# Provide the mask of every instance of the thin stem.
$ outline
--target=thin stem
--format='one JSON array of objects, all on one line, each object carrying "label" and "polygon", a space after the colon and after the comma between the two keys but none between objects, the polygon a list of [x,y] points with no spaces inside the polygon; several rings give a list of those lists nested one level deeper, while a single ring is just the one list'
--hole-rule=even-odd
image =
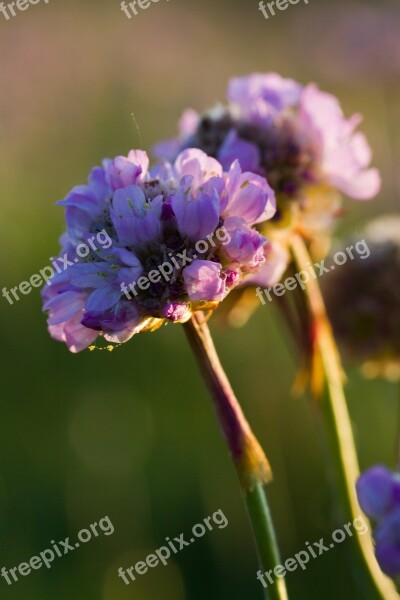
[{"label": "thin stem", "polygon": [[[260,565],[264,573],[272,569],[281,563],[279,551],[272,518],[265,491],[262,483],[257,483],[252,491],[245,492],[244,497],[250,518],[258,552]],[[277,579],[270,590],[270,598],[272,598],[284,600],[288,598],[285,579]],[[269,585],[267,582],[264,576],[264,585]],[[269,594],[266,590],[266,598]]]},{"label": "thin stem", "polygon": [[[326,400],[322,403],[323,415],[328,433],[331,458],[335,468],[343,519],[352,522],[363,513],[357,499],[355,484],[359,474],[359,468],[350,417],[343,389],[344,375],[340,358],[319,285],[316,279],[311,276],[305,290],[312,319],[315,346],[314,352],[319,355],[317,363],[322,368],[328,390]],[[398,600],[398,595],[392,583],[381,571],[374,555],[371,537],[367,535],[355,535],[350,538],[357,562],[359,579],[364,585],[364,598],[374,600]],[[292,236],[292,253],[299,269],[306,271],[311,261],[306,245],[300,236]]]},{"label": "thin stem", "polygon": [[[188,340],[214,404],[219,422],[237,471],[255,537],[257,550],[262,571],[270,570],[281,563],[275,533],[266,495],[263,485],[271,480],[271,472],[269,464],[243,413],[221,364],[204,317],[198,313],[183,326]],[[280,579],[278,582],[264,590],[266,599],[275,600],[288,600],[284,579]]]},{"label": "thin stem", "polygon": [[397,400],[397,429],[396,450],[396,458],[395,462],[397,471],[400,471],[400,381],[398,381],[395,387],[396,394]]}]

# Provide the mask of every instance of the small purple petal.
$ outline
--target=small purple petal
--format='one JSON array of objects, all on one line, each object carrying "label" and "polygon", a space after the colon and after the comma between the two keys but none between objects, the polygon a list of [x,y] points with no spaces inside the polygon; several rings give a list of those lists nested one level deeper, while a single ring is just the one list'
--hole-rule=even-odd
[{"label": "small purple petal", "polygon": [[106,181],[112,188],[114,190],[120,189],[131,185],[135,185],[142,182],[145,174],[148,172],[149,160],[146,152],[139,150],[131,150],[127,157],[121,156],[116,157],[113,161],[107,160],[103,163],[106,174]]},{"label": "small purple petal", "polygon": [[230,260],[242,265],[250,268],[257,267],[264,259],[264,250],[265,238],[255,230],[247,226],[245,222],[241,219],[233,217],[225,221],[225,226],[230,236],[230,241],[224,245],[224,251]]},{"label": "small purple petal", "polygon": [[261,264],[260,268],[256,271],[247,275],[244,281],[244,285],[260,286],[264,288],[270,287],[281,281],[282,277],[289,265],[291,257],[287,249],[282,245],[280,243],[268,241],[264,247],[264,253],[265,261]]},{"label": "small purple petal", "polygon": [[184,189],[180,188],[171,201],[171,203],[177,222],[180,233],[194,241],[202,240],[208,235],[212,233],[218,226],[220,214],[220,204],[218,194],[210,195],[203,193],[198,193],[197,197],[193,198],[190,194],[186,194]]},{"label": "small purple petal", "polygon": [[76,291],[67,291],[59,294],[57,294],[44,304],[43,310],[50,311],[50,315],[48,319],[48,325],[57,325],[69,320],[80,311],[84,308],[84,296]]},{"label": "small purple petal", "polygon": [[177,158],[174,165],[175,172],[179,182],[185,176],[191,176],[193,180],[193,185],[196,189],[212,177],[221,177],[223,172],[221,164],[215,159],[210,157],[202,151],[197,149],[186,149]]},{"label": "small purple petal", "polygon": [[218,159],[226,171],[228,171],[235,160],[238,160],[243,170],[250,171],[255,173],[259,171],[261,158],[259,148],[253,143],[240,139],[236,131],[232,130],[227,136],[218,153]]},{"label": "small purple petal", "polygon": [[109,281],[113,278],[114,272],[112,269],[112,265],[106,262],[93,262],[87,263],[77,264],[70,268],[69,277],[73,286],[80,288],[101,288],[109,285]]},{"label": "small purple petal", "polygon": [[96,290],[92,293],[86,303],[85,309],[89,312],[101,312],[106,311],[112,308],[117,303],[121,296],[121,292],[119,289],[115,289],[111,286],[107,286]]},{"label": "small purple petal", "polygon": [[366,514],[371,518],[378,520],[382,519],[397,506],[400,506],[400,476],[393,475],[389,470],[382,466],[375,466],[370,469],[361,475],[357,482],[357,492],[360,505]]},{"label": "small purple petal", "polygon": [[163,316],[169,320],[173,322],[186,322],[190,318],[191,314],[190,307],[186,304],[175,302],[170,302],[165,305],[163,312]]},{"label": "small purple petal", "polygon": [[111,209],[111,216],[113,224],[117,232],[119,242],[123,245],[131,245],[144,243],[158,236],[160,232],[160,222],[158,217],[152,209],[151,204],[147,203],[145,196],[141,188],[135,185],[131,185],[125,188],[117,190],[114,194]]},{"label": "small purple petal", "polygon": [[275,73],[255,73],[249,76],[231,79],[228,88],[228,97],[234,108],[241,116],[249,119],[252,124],[259,125],[267,125],[275,115],[288,107],[294,106],[298,102],[301,90],[301,86],[293,80],[283,78],[279,75]]},{"label": "small purple petal", "polygon": [[231,216],[240,217],[247,223],[251,225],[272,218],[276,211],[276,207],[275,194],[264,178],[248,172],[242,173],[239,162],[235,161],[232,165],[227,178],[227,189],[229,196],[229,200],[227,205],[224,210],[224,216],[227,217]]},{"label": "small purple petal", "polygon": [[377,559],[382,570],[388,575],[392,577],[397,577],[400,573],[400,508],[398,508],[387,517],[377,529],[375,533],[376,545],[375,551]]},{"label": "small purple petal", "polygon": [[195,260],[183,270],[183,275],[186,288],[189,298],[193,301],[220,301],[224,298],[226,290],[225,287],[225,282],[221,277],[222,266],[215,262],[204,260]]},{"label": "small purple petal", "polygon": [[87,328],[80,323],[81,315],[77,315],[64,325],[64,339],[70,351],[74,353],[77,353],[87,348],[90,344],[94,342],[98,335],[98,332]]}]

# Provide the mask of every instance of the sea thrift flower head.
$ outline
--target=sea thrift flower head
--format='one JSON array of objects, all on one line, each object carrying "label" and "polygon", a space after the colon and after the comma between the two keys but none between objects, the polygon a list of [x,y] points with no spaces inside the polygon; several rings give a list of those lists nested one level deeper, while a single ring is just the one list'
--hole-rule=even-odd
[{"label": "sea thrift flower head", "polygon": [[[99,334],[112,342],[125,342],[138,332],[157,329],[164,322],[187,322],[196,310],[213,310],[236,286],[260,268],[264,261],[265,239],[253,226],[273,216],[275,211],[275,195],[264,178],[242,170],[237,160],[226,173],[218,161],[197,149],[186,149],[172,163],[165,163],[150,170],[146,152],[133,150],[126,156],[104,161],[102,167],[93,168],[87,185],[74,188],[60,204],[66,207],[67,230],[61,239],[61,256],[68,261],[68,267],[54,276],[43,290],[44,310],[49,312],[49,331],[55,339],[66,342],[71,351],[77,352],[92,344]],[[108,237],[109,247],[96,248],[92,245],[89,254],[82,259],[78,250],[80,243],[89,243],[100,232]]]},{"label": "sea thrift flower head", "polygon": [[[336,97],[318,89],[314,84],[303,86],[290,79],[286,79],[275,73],[256,74],[232,79],[228,86],[226,106],[218,106],[202,115],[190,110],[186,111],[181,119],[179,137],[155,146],[155,156],[172,159],[185,147],[197,147],[219,160],[225,169],[237,158],[242,168],[257,173],[266,178],[277,195],[277,214],[263,231],[268,237],[284,246],[294,228],[303,233],[307,239],[323,235],[329,236],[342,206],[342,194],[358,200],[372,199],[380,191],[380,177],[377,170],[369,167],[371,160],[371,151],[365,136],[356,130],[362,118],[357,114],[347,120]],[[287,232],[286,239],[281,232]],[[263,283],[273,284],[271,280]]]},{"label": "sea thrift flower head", "polygon": [[400,575],[400,474],[391,472],[383,466],[375,466],[361,475],[357,483],[357,492],[360,505],[366,514],[377,523],[374,535],[376,546],[375,550],[377,559],[383,571],[390,576],[395,577]]},{"label": "sea thrift flower head", "polygon": [[354,363],[361,363],[365,376],[372,377],[380,376],[397,382],[400,378],[400,215],[382,217],[371,222],[352,244],[346,243],[346,247],[362,245],[369,250],[365,255],[366,259],[362,261],[355,252],[355,260],[349,260],[324,280],[324,289],[329,313],[336,336],[343,349],[345,356]]},{"label": "sea thrift flower head", "polygon": [[371,158],[371,151],[364,135],[355,131],[361,120],[358,114],[346,120],[338,101],[334,96],[321,91],[313,84],[303,86],[290,79],[285,79],[274,73],[267,73],[232,79],[228,86],[228,103],[226,107],[220,106],[200,116],[191,110],[185,112],[180,122],[180,138],[160,143],[155,149],[157,155],[171,160],[179,149],[187,145],[201,148],[208,154],[217,158],[227,169],[236,157],[240,161],[242,168],[257,172],[266,177],[275,191],[290,200],[305,201],[305,193],[309,185],[327,185],[352,198],[366,200],[375,196],[380,188],[380,178],[377,170],[368,168]]}]

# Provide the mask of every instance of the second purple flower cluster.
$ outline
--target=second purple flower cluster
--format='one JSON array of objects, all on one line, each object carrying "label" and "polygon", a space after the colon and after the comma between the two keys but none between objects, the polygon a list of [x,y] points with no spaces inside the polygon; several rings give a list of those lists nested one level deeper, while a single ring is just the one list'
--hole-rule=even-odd
[{"label": "second purple flower cluster", "polygon": [[395,577],[400,575],[400,473],[392,473],[386,467],[378,465],[373,467],[361,475],[357,484],[357,491],[360,504],[365,513],[377,523],[374,535],[376,546],[376,556],[381,568],[388,576]]}]

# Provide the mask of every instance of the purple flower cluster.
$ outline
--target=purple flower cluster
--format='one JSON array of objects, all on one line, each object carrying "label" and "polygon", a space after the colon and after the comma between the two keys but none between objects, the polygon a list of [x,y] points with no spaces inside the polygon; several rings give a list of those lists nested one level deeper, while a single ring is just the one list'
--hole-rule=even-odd
[{"label": "purple flower cluster", "polygon": [[357,493],[361,507],[369,517],[377,522],[377,527],[374,533],[376,545],[376,556],[382,570],[391,577],[400,576],[400,473],[392,473],[383,466],[375,466],[362,474],[357,483]]},{"label": "purple flower cluster", "polygon": [[303,86],[291,79],[286,79],[275,73],[256,73],[245,77],[233,78],[228,85],[226,106],[220,105],[202,115],[190,109],[185,111],[179,123],[179,136],[155,145],[154,153],[157,157],[172,160],[186,147],[196,147],[214,157],[227,169],[234,160],[239,160],[242,168],[266,177],[277,197],[277,212],[274,219],[261,228],[270,241],[265,251],[268,263],[252,282],[269,287],[280,280],[290,260],[288,249],[291,234],[295,230],[302,233],[306,239],[317,240],[320,248],[328,250],[330,242],[330,234],[337,216],[341,213],[341,193],[359,200],[372,199],[380,190],[381,182],[378,170],[370,167],[371,150],[364,134],[355,131],[361,120],[360,114],[346,119],[338,101],[334,96],[321,91],[313,84]]},{"label": "purple flower cluster", "polygon": [[[193,111],[186,111],[181,121],[179,138],[158,144],[155,153],[165,161],[151,169],[145,151],[131,151],[128,156],[105,161],[91,172],[88,185],[75,187],[61,204],[66,207],[67,233],[61,238],[62,252],[74,265],[54,277],[43,293],[50,331],[55,338],[66,342],[73,352],[89,346],[100,332],[110,341],[125,341],[137,332],[156,328],[164,321],[185,322],[195,310],[215,307],[235,287],[242,284],[272,285],[280,279],[289,261],[290,236],[294,230],[323,241],[341,207],[340,192],[361,200],[372,198],[380,189],[379,171],[369,168],[371,152],[365,136],[355,131],[360,121],[358,114],[346,121],[338,101],[312,84],[305,86],[271,73],[232,79],[228,88],[228,106],[219,107],[201,116]],[[105,231],[112,241],[111,249],[92,250],[83,263],[77,256],[76,247],[98,231]],[[154,271],[176,254],[185,257],[184,264],[176,266],[168,281],[160,281]],[[201,254],[196,249],[196,243],[215,235],[222,227],[229,239],[226,244],[219,240]],[[132,298],[125,294],[126,284],[142,281],[141,291]]]},{"label": "purple flower cluster", "polygon": [[322,184],[335,189],[350,197],[361,200],[372,199],[380,190],[380,176],[376,169],[368,168],[371,160],[371,151],[364,134],[355,131],[361,120],[360,114],[345,120],[340,104],[334,96],[321,91],[313,84],[302,86],[293,80],[283,78],[276,73],[256,74],[232,79],[227,87],[228,107],[219,106],[201,116],[192,110],[186,110],[180,122],[180,137],[156,145],[155,155],[172,160],[185,147],[198,147],[217,159],[228,169],[233,160],[238,159],[243,169],[266,176],[274,191],[289,199],[305,200],[305,192],[309,186]]},{"label": "purple flower cluster", "polygon": [[[187,149],[178,156],[172,165],[168,162],[150,169],[146,152],[132,150],[127,157],[119,156],[92,170],[87,185],[75,187],[60,204],[66,207],[66,232],[61,239],[61,255],[67,255],[73,266],[56,275],[43,290],[44,310],[49,312],[48,324],[51,336],[66,343],[72,352],[78,352],[91,345],[100,333],[110,342],[125,342],[138,332],[155,329],[165,321],[186,322],[194,311],[215,308],[236,285],[259,268],[264,261],[265,238],[253,228],[255,224],[271,218],[275,212],[275,196],[263,176],[242,171],[238,161],[233,162],[225,172],[219,162],[197,149]],[[105,231],[112,241],[110,248],[91,251],[83,261],[77,257],[76,246],[99,231]],[[175,267],[168,280],[161,281],[157,268],[178,253],[186,259]],[[137,282],[142,276],[147,283],[131,300],[122,291],[126,283]],[[199,247],[199,241],[209,240]],[[223,238],[219,234],[222,229],[225,233]]]}]

